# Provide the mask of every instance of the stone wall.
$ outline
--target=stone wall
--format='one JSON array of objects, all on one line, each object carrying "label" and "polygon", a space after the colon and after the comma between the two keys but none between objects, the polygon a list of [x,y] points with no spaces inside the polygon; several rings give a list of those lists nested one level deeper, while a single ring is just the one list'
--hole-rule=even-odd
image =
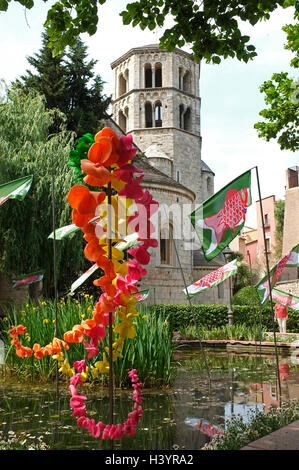
[{"label": "stone wall", "polygon": [[294,279],[296,280],[279,282],[276,285],[277,289],[282,290],[280,291],[286,292],[299,297],[299,279]]}]

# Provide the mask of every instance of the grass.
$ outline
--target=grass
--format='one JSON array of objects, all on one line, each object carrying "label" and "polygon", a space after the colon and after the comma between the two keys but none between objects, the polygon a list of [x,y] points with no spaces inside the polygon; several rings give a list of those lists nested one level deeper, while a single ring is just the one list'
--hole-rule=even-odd
[{"label": "grass", "polygon": [[262,411],[256,412],[252,412],[249,423],[245,423],[242,417],[235,417],[227,424],[226,429],[223,434],[214,437],[210,443],[204,446],[203,450],[238,450],[252,442],[269,434],[299,419],[299,401],[290,401],[290,402],[283,404],[280,409],[274,409],[272,408],[266,413]]},{"label": "grass", "polygon": [[[175,347],[172,342],[167,320],[151,313],[148,309],[142,308],[140,314],[135,321],[136,337],[132,340],[126,338],[122,355],[114,364],[114,370],[115,386],[120,387],[130,386],[130,382],[127,372],[133,368],[137,369],[141,381],[147,386],[169,385],[173,377],[173,370],[171,362],[172,353]],[[7,369],[23,378],[31,378],[45,381],[53,379],[56,373],[56,361],[47,356],[40,360],[33,357],[27,358],[19,358],[15,353],[15,347],[10,344],[10,338],[7,332],[12,325],[22,324],[27,327],[27,333],[20,338],[22,345],[32,347],[35,342],[43,346],[49,343],[55,335],[55,306],[52,300],[44,300],[38,304],[26,303],[19,309],[15,308],[7,318],[2,319],[1,324],[2,335],[5,342],[5,363]],[[82,319],[90,318],[94,302],[92,296],[84,295],[80,301],[61,299],[58,303],[58,337],[63,339],[63,333],[71,329],[73,325],[81,323]],[[90,361],[82,344],[70,344],[70,349],[64,352],[66,358],[71,366],[75,360],[85,359],[88,365],[102,359],[102,353],[108,345],[108,333],[101,346],[99,355]],[[101,376],[100,383],[107,385],[107,375]]]},{"label": "grass", "polygon": [[[231,326],[227,325],[220,327],[208,328],[202,325],[198,325],[198,332],[202,340],[225,340],[232,339],[230,340],[259,341],[265,338],[266,329],[264,327],[260,332],[260,329],[256,327],[249,327],[243,324],[237,324]],[[189,327],[181,328],[179,331],[181,335],[185,339],[198,339],[195,326],[187,326]]]}]

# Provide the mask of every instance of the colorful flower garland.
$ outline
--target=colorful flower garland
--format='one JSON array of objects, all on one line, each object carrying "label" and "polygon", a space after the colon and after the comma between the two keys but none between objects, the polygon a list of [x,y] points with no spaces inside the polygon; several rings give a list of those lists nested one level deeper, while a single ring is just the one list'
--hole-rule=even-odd
[{"label": "colorful flower garland", "polygon": [[[94,420],[87,419],[84,403],[86,397],[78,395],[76,386],[87,379],[87,368],[84,360],[74,363],[72,370],[64,360],[62,348],[69,349],[68,343],[83,343],[90,360],[99,354],[99,344],[106,335],[106,328],[109,323],[109,316],[115,313],[120,321],[113,329],[118,336],[112,346],[112,361],[117,360],[121,355],[125,338],[134,338],[136,334],[133,319],[139,315],[136,309],[138,299],[134,296],[138,291],[137,285],[140,279],[147,271],[142,267],[150,262],[149,247],[157,247],[158,242],[150,236],[155,230],[149,219],[158,208],[158,204],[149,192],[141,187],[143,172],[131,163],[138,149],[132,147],[132,135],[118,137],[111,128],[103,128],[94,138],[89,134],[80,139],[76,150],[72,151],[70,157],[72,161],[70,165],[76,167],[77,180],[83,179],[84,183],[73,186],[69,192],[67,199],[73,210],[72,215],[73,223],[82,229],[86,243],[84,251],[85,257],[99,266],[103,271],[103,275],[94,281],[94,285],[99,286],[102,291],[98,301],[94,306],[92,317],[72,327],[72,330],[64,333],[64,341],[54,338],[50,344],[43,347],[36,343],[32,349],[21,345],[18,336],[25,333],[27,328],[22,325],[13,326],[10,331],[17,355],[24,357],[32,356],[33,352],[36,358],[40,359],[46,355],[51,355],[59,361],[60,371],[68,374],[70,378],[71,407],[74,411],[74,416],[79,416],[77,425],[85,428],[97,438],[102,430],[102,422],[95,425]],[[135,402],[133,411],[124,425],[107,425],[103,431],[102,438],[119,438],[127,434],[134,435],[134,430],[142,414],[140,391],[140,385],[135,369],[129,373],[134,387],[133,399]],[[122,231],[130,229],[138,233],[138,246],[127,250],[134,259],[124,260],[124,253],[110,243],[123,241]],[[96,377],[98,373],[109,373],[109,363],[106,356],[110,352],[107,347],[101,361],[97,361],[91,368],[92,376]],[[125,198],[125,210],[135,203],[136,212],[125,218],[125,226],[119,219],[120,198]],[[112,241],[110,236],[111,228],[108,224],[109,212],[112,208],[115,214]],[[100,219],[94,224],[95,217],[101,215]],[[97,187],[97,191],[91,190],[88,186]]]}]

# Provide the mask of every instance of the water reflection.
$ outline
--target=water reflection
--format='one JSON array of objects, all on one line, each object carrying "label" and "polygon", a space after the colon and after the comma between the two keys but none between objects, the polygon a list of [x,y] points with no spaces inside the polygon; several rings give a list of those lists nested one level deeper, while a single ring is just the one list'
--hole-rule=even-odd
[{"label": "water reflection", "polygon": [[[178,352],[174,358],[178,366],[176,378],[172,388],[167,390],[144,391],[143,415],[134,438],[126,437],[120,441],[115,441],[114,448],[126,450],[153,449],[159,450],[186,449],[200,449],[209,441],[214,431],[225,429],[226,421],[237,415],[243,415],[245,422],[251,412],[275,406],[277,392],[275,368],[275,358],[271,356],[258,356],[209,351],[207,357],[211,373],[211,382],[207,377],[200,350]],[[5,383],[3,379],[0,385],[0,430],[9,431],[26,431],[31,436],[41,437],[53,449],[109,449],[110,442],[92,438],[83,428],[77,428],[69,406],[69,396],[66,385],[61,385],[58,398],[54,384],[50,391],[48,385],[37,387]],[[282,401],[295,398],[299,399],[299,367],[292,365],[289,358],[281,358],[279,367],[282,386]],[[108,397],[106,391],[90,387],[85,391],[89,398],[88,405],[88,416],[107,423],[109,419]],[[132,408],[131,392],[117,391],[115,405],[115,423],[123,422]]]}]

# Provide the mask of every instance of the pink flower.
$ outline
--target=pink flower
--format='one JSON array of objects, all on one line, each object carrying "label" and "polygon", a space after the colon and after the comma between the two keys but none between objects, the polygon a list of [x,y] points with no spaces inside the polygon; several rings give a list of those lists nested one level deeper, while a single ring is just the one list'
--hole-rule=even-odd
[{"label": "pink flower", "polygon": [[81,373],[81,372],[85,372],[86,370],[86,364],[85,360],[80,360],[82,361],[78,361],[74,362],[73,366],[77,371]]},{"label": "pink flower", "polygon": [[134,260],[130,260],[127,266],[128,266],[128,274],[129,274],[131,279],[139,281],[138,280],[147,273],[147,270],[141,267],[141,266],[138,262]]},{"label": "pink flower", "polygon": [[94,357],[99,353],[99,349],[91,344],[89,344],[85,339],[83,342],[85,346],[85,348],[88,353],[88,359],[90,359]]},{"label": "pink flower", "polygon": [[127,163],[127,162],[132,160],[137,152],[137,148],[133,148],[132,144],[133,142],[133,138],[131,134],[125,136],[121,136],[119,140],[119,158],[117,162],[117,166],[121,167]]}]

